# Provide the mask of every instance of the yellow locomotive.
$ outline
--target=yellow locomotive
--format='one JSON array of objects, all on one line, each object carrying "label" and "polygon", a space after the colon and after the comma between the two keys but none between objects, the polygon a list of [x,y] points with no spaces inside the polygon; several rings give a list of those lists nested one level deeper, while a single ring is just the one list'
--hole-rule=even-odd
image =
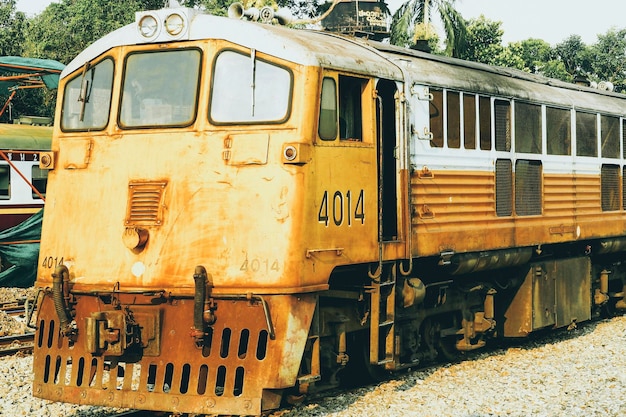
[{"label": "yellow locomotive", "polygon": [[623,180],[626,101],[622,95],[542,78],[531,74],[440,57],[360,39],[206,15],[187,7],[138,12],[136,21],[95,42],[68,65],[61,76],[52,150],[41,159],[49,178],[37,282],[39,290],[34,361],[34,395],[51,400],[183,413],[254,415],[279,406],[282,398],[331,387],[364,374],[371,377],[483,347],[490,338],[521,337],[540,329],[565,327],[622,309],[626,242]]}]

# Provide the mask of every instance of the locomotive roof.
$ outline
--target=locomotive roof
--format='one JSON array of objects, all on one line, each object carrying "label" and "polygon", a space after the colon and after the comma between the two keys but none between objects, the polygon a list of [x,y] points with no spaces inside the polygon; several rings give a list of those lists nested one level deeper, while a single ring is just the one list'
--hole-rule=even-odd
[{"label": "locomotive roof", "polygon": [[[357,40],[351,40],[335,35],[329,35],[319,31],[299,30],[278,26],[204,14],[193,11],[189,36],[185,38],[190,40],[211,39],[221,39],[302,65],[331,67],[357,73],[376,73],[386,78],[399,80],[403,78],[401,70],[390,64],[387,59],[370,46]],[[79,68],[86,62],[91,60],[115,46],[139,44],[140,39],[135,22],[121,28],[96,41],[69,63],[61,76],[62,78]]]},{"label": "locomotive roof", "polygon": [[386,56],[391,61],[403,67],[414,77],[412,81],[427,85],[498,96],[505,98],[514,98],[572,108],[592,110],[621,115],[626,114],[626,106],[625,95],[553,79],[511,68],[499,67],[437,55],[376,42],[369,43]]},{"label": "locomotive roof", "polygon": [[[434,55],[382,43],[351,38],[320,31],[298,30],[277,26],[204,14],[192,9],[185,9],[189,13],[190,29],[189,34],[185,39],[193,40],[208,39],[223,39],[297,64],[330,68],[360,74],[369,74],[384,78],[466,91],[552,104],[565,107],[586,109],[614,114],[626,114],[623,95],[599,90],[547,78],[513,69],[493,66]],[[68,64],[60,77],[65,77],[99,55],[116,46],[138,44],[142,42],[135,22],[117,30],[95,42]],[[178,9],[161,9],[161,14]]]}]

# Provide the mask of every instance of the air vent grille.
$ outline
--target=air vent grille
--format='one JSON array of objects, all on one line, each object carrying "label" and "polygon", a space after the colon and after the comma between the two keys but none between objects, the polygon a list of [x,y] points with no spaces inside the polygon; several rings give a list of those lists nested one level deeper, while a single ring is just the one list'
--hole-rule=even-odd
[{"label": "air vent grille", "polygon": [[163,198],[167,182],[165,181],[155,181],[151,182],[133,182],[129,183],[129,196],[127,214],[125,222],[127,226],[140,225],[160,225],[162,222],[162,216]]}]

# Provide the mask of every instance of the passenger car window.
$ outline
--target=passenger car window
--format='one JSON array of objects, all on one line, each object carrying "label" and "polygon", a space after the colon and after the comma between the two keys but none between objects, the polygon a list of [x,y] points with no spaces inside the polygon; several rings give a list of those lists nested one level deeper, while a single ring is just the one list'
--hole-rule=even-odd
[{"label": "passenger car window", "polygon": [[546,109],[547,152],[551,155],[571,155],[571,110],[548,107]]},{"label": "passenger car window", "polygon": [[596,114],[580,112],[576,112],[576,156],[588,156],[593,157],[597,156],[597,135]]},{"label": "passenger car window", "polygon": [[542,154],[542,120],[541,105],[520,102],[515,103],[515,148],[516,152],[525,153]]},{"label": "passenger car window", "polygon": [[601,117],[601,156],[605,158],[620,158],[620,127],[619,118],[603,115]]}]

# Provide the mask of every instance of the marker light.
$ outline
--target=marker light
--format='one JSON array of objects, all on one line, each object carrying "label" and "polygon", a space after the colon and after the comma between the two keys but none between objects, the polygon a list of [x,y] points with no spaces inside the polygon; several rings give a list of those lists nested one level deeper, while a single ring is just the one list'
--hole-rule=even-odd
[{"label": "marker light", "polygon": [[297,151],[295,147],[291,145],[284,147],[283,154],[284,158],[288,161],[294,161],[297,155]]}]

